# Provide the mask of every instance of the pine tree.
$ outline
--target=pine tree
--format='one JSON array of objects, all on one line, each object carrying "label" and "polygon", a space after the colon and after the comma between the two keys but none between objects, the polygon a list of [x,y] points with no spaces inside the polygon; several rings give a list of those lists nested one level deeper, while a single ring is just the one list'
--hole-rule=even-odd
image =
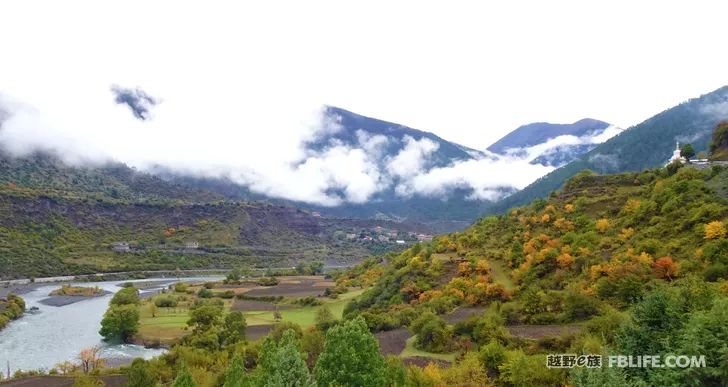
[{"label": "pine tree", "polygon": [[311,385],[309,371],[303,358],[300,351],[300,344],[297,336],[294,330],[289,329],[284,332],[278,344],[270,337],[266,338],[262,346],[259,358],[259,364],[261,372],[261,376],[260,385],[266,387],[302,387]]},{"label": "pine tree", "polygon": [[144,359],[138,358],[133,361],[128,374],[128,381],[126,385],[128,387],[154,387],[158,385],[157,381],[156,381],[147,368]]},{"label": "pine tree", "polygon": [[226,372],[225,381],[223,387],[247,387],[252,386],[251,381],[249,376],[246,372],[242,358],[239,356],[235,356],[232,361]]},{"label": "pine tree", "polygon": [[191,373],[187,369],[183,362],[182,364],[176,378],[173,383],[171,387],[197,387],[196,383],[192,377]]},{"label": "pine tree", "polygon": [[368,387],[378,387],[386,384],[386,363],[379,351],[378,343],[370,332],[363,318],[360,316],[353,320],[348,321],[328,329],[324,350],[317,361],[314,372],[317,383],[322,386],[337,385],[342,385]]}]

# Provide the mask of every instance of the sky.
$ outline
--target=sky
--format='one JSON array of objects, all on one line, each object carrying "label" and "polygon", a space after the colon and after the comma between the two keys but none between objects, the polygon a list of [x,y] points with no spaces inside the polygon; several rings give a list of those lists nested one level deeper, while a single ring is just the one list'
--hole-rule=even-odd
[{"label": "sky", "polygon": [[[387,184],[368,156],[349,148],[335,155],[312,155],[300,144],[328,130],[336,129],[321,119],[322,105],[334,105],[362,114],[433,132],[448,140],[481,150],[522,124],[542,121],[567,124],[588,116],[626,128],[678,103],[728,84],[724,18],[728,5],[720,1],[530,1],[490,2],[372,1],[360,2],[320,1],[218,2],[157,1],[153,2],[0,1],[0,102],[9,117],[0,131],[0,141],[16,153],[39,148],[56,150],[75,162],[113,158],[142,168],[155,163],[198,173],[231,173],[262,191],[285,197],[295,186],[297,199],[315,202],[328,200],[320,195],[331,181],[350,189],[359,202],[371,195],[356,195],[357,188],[347,176],[353,172],[376,177],[364,190],[374,192]],[[157,102],[142,120],[114,101],[112,87],[141,89]],[[313,159],[306,172],[290,165]],[[530,169],[530,180],[549,171]]]}]

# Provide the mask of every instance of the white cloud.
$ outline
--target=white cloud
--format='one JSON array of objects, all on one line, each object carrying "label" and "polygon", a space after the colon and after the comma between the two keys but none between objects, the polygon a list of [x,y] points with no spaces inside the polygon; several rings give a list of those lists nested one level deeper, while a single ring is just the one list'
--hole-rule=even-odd
[{"label": "white cloud", "polygon": [[416,140],[407,134],[404,138],[404,146],[397,155],[387,162],[386,169],[390,175],[403,178],[410,178],[416,175],[421,174],[426,166],[428,157],[439,148],[438,144],[431,140],[426,138],[421,138],[420,140]]},{"label": "white cloud", "polygon": [[624,130],[611,124],[610,126],[597,133],[592,133],[581,136],[567,135],[562,135],[548,139],[544,142],[530,147],[522,148],[509,148],[505,150],[506,155],[515,158],[522,158],[528,161],[532,161],[540,156],[565,146],[591,145],[600,144],[608,140]]}]

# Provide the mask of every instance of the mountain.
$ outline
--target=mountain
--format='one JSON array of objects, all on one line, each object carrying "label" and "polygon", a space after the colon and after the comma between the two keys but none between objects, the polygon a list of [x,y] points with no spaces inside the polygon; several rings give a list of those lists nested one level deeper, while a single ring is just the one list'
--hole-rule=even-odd
[{"label": "mountain", "polygon": [[[66,165],[50,153],[38,153],[18,158],[0,153],[0,278],[66,275],[116,271],[188,268],[227,268],[244,264],[261,267],[280,266],[289,267],[302,260],[322,260],[334,264],[350,263],[396,247],[393,239],[416,240],[416,234],[430,231],[425,226],[361,219],[329,219],[292,207],[259,202],[231,201],[219,193],[180,185],[117,163],[81,167]],[[194,241],[200,246],[189,247]]]},{"label": "mountain", "polygon": [[[728,215],[728,203],[711,188],[726,186],[728,173],[685,167],[673,173],[665,169],[614,175],[580,175],[569,180],[561,191],[501,216],[485,217],[463,231],[444,235],[383,259],[370,259],[337,278],[339,286],[372,285],[361,297],[347,306],[343,317],[362,316],[373,331],[391,331],[377,334],[390,340],[401,340],[401,348],[411,345],[424,353],[455,354],[461,362],[451,367],[470,365],[469,380],[473,380],[473,370],[484,366],[490,379],[482,385],[587,386],[616,385],[723,385],[720,378],[726,367],[718,362],[709,363],[701,372],[690,375],[661,368],[627,368],[606,377],[603,369],[560,372],[546,366],[549,353],[616,353],[633,356],[648,352],[658,357],[673,353],[702,354],[707,359],[720,357],[721,350],[710,343],[726,341],[728,296],[724,280],[728,278],[728,245],[723,221]],[[446,371],[428,366],[436,375]]]},{"label": "mountain", "polygon": [[529,159],[530,163],[556,167],[567,164],[618,133],[622,130],[603,121],[587,118],[571,124],[555,124],[542,122],[529,124],[519,127],[491,145],[487,150],[498,155]]},{"label": "mountain", "polygon": [[[305,144],[307,153],[321,152],[330,147],[339,146],[365,151],[377,165],[386,186],[363,203],[345,202],[336,206],[325,206],[273,197],[251,191],[248,187],[240,185],[230,179],[199,177],[180,174],[168,169],[156,168],[153,173],[184,186],[216,192],[228,198],[254,200],[289,205],[321,213],[325,216],[341,218],[378,219],[412,223],[423,223],[434,230],[447,231],[463,228],[479,217],[492,202],[484,200],[473,200],[471,196],[473,191],[469,188],[457,187],[448,191],[446,195],[423,195],[418,193],[402,194],[397,188],[412,174],[423,174],[438,168],[448,167],[460,162],[493,158],[488,154],[441,138],[437,135],[398,124],[364,116],[336,107],[328,106],[325,114],[333,123],[333,129],[325,131]],[[504,195],[514,192],[514,188],[505,186],[497,189]]]},{"label": "mountain", "polygon": [[487,212],[494,213],[505,212],[508,208],[525,204],[537,198],[545,197],[551,192],[561,187],[567,179],[586,169],[601,173],[615,173],[636,171],[663,166],[671,156],[677,142],[692,144],[696,152],[707,151],[712,131],[719,122],[728,118],[728,85],[712,92],[687,101],[660,113],[635,126],[631,127],[564,166],[555,170],[518,192],[501,200]]}]

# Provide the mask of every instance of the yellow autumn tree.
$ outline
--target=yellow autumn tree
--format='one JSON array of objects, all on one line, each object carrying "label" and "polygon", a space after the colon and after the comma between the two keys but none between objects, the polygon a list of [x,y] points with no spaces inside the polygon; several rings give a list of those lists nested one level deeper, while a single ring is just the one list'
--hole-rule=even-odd
[{"label": "yellow autumn tree", "polygon": [[610,226],[610,222],[607,218],[602,218],[597,220],[595,226],[597,231],[601,233],[605,233],[609,228]]},{"label": "yellow autumn tree", "polygon": [[705,225],[704,232],[705,234],[704,238],[708,240],[723,239],[726,235],[726,229],[724,223],[721,221],[714,221]]},{"label": "yellow autumn tree", "polygon": [[574,205],[572,204],[566,204],[564,207],[564,211],[567,213],[573,213],[575,209]]}]

